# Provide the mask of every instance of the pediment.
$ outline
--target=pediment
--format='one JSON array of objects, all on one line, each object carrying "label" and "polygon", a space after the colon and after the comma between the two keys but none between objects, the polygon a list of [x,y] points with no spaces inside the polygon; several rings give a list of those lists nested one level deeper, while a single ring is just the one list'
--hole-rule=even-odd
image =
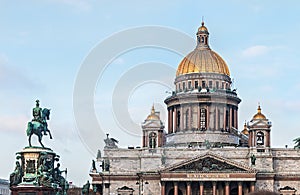
[{"label": "pediment", "polygon": [[160,172],[172,172],[176,173],[185,172],[192,172],[190,173],[199,172],[222,173],[222,172],[226,173],[231,172],[255,172],[255,170],[250,167],[243,165],[233,161],[214,154],[207,153],[207,154],[193,158],[171,166],[164,169]]},{"label": "pediment", "polygon": [[265,120],[260,119],[262,120],[260,120],[252,121],[252,122],[251,126],[255,126],[259,127],[259,126],[263,127],[268,126],[270,125],[268,120],[263,119]]},{"label": "pediment", "polygon": [[162,121],[146,121],[148,122],[144,122],[142,125],[143,128],[160,128],[164,125],[160,122]]}]

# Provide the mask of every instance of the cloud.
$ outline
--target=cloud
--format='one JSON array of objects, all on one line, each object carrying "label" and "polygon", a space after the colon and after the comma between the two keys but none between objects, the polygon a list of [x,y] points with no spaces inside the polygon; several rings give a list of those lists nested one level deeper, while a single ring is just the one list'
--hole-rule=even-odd
[{"label": "cloud", "polygon": [[245,57],[255,57],[259,56],[264,55],[270,51],[271,49],[272,48],[262,45],[256,45],[245,49],[245,50],[242,51],[242,56]]}]

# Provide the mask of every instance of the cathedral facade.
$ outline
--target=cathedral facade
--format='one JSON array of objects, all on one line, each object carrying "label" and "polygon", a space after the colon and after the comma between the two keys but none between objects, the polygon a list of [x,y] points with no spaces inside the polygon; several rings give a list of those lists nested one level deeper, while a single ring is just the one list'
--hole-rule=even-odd
[{"label": "cathedral facade", "polygon": [[94,165],[90,173],[94,192],[101,194],[131,195],[135,194],[156,195],[225,195],[234,194],[241,195],[260,190],[266,190],[276,192],[280,194],[300,194],[300,150],[285,148],[272,148],[270,141],[272,123],[262,112],[259,105],[257,111],[249,122],[245,123],[244,127],[239,130],[238,125],[238,106],[241,101],[237,94],[236,90],[231,88],[232,82],[229,69],[225,61],[209,47],[209,33],[203,22],[197,33],[197,44],[195,49],[191,52],[180,62],[176,74],[174,92],[164,100],[168,110],[167,130],[158,113],[153,106],[151,112],[142,124],[142,148],[118,148],[115,141],[107,135],[103,152],[103,156],[97,155],[97,166]]}]

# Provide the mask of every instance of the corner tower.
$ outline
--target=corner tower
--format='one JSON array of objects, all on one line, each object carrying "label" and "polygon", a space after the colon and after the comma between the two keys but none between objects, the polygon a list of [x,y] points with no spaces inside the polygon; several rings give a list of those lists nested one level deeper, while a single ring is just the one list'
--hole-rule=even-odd
[{"label": "corner tower", "polygon": [[225,61],[215,52],[210,49],[209,42],[209,33],[203,21],[197,32],[197,47],[181,61],[176,72],[175,85],[175,90],[172,95],[166,98],[165,102],[168,109],[168,132],[166,136],[167,141],[167,145],[172,145],[183,146],[187,145],[192,146],[201,145],[208,141],[216,146],[239,145],[238,128],[238,105],[241,101],[238,97],[235,90],[231,90],[231,81],[229,69]]}]

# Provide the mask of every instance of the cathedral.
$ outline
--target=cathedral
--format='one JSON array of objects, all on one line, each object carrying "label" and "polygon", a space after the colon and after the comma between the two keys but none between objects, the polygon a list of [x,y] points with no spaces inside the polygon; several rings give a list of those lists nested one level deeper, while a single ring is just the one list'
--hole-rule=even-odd
[{"label": "cathedral", "polygon": [[272,123],[263,113],[259,105],[257,109],[249,122],[245,122],[243,128],[238,128],[238,106],[241,101],[236,90],[231,88],[232,81],[229,68],[223,58],[209,47],[209,32],[203,21],[196,34],[197,38],[196,48],[191,52],[179,63],[176,74],[173,92],[164,101],[167,106],[168,120],[166,129],[164,123],[160,118],[160,114],[153,106],[150,113],[146,118],[141,127],[142,135],[142,147],[119,148],[114,139],[107,136],[102,157],[99,153],[90,173],[93,189],[96,194],[137,195],[242,195],[255,191],[266,190],[285,195],[300,194],[300,150],[288,148],[272,148],[270,140]]}]

